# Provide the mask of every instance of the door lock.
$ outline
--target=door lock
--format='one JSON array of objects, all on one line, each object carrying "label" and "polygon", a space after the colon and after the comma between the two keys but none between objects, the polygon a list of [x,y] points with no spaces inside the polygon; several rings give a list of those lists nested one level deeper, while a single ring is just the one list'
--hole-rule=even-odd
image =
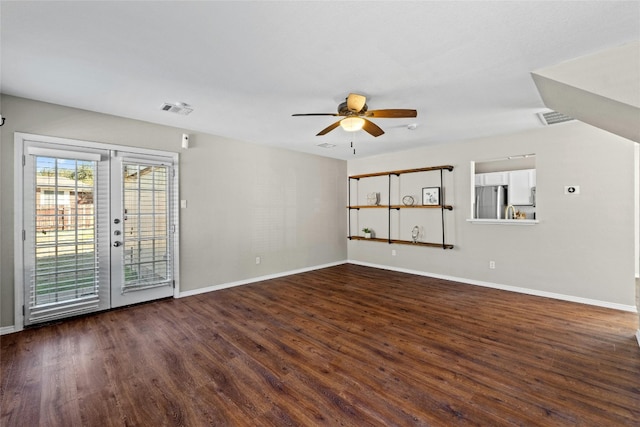
[{"label": "door lock", "polygon": [[118,241],[115,241],[113,244],[114,247],[118,247],[122,245],[122,242]]}]

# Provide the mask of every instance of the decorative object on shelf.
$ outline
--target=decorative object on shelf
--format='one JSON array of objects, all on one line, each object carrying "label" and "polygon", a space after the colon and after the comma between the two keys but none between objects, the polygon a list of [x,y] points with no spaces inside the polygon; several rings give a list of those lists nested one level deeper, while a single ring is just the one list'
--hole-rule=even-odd
[{"label": "decorative object on shelf", "polygon": [[372,236],[373,231],[369,228],[364,227],[362,231],[364,232],[364,237],[368,239],[373,237]]},{"label": "decorative object on shelf", "polygon": [[420,230],[418,226],[417,225],[413,227],[411,235],[412,235],[412,239],[414,243],[417,243],[418,241],[419,234]]},{"label": "decorative object on shelf", "polygon": [[[517,211],[516,211],[514,206],[512,205],[508,205],[505,209],[505,219],[516,219],[516,215]],[[511,216],[510,217],[509,212],[511,212]]]},{"label": "decorative object on shelf", "polygon": [[429,206],[436,206],[440,205],[440,187],[427,187],[422,190],[423,197],[422,204]]},{"label": "decorative object on shelf", "polygon": [[367,201],[368,205],[374,206],[379,204],[380,197],[380,193],[377,192],[367,193]]},{"label": "decorative object on shelf", "polygon": [[414,199],[412,196],[408,195],[407,195],[403,197],[402,201],[404,205],[409,206],[413,206],[414,204]]}]

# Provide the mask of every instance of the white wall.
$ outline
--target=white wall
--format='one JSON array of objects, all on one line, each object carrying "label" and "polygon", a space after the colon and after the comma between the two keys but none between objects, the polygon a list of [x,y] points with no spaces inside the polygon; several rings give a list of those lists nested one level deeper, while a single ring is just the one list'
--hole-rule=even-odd
[{"label": "white wall", "polygon": [[[187,209],[181,209],[180,252],[181,291],[191,291],[212,286],[343,261],[347,258],[345,232],[346,162],[327,158],[261,146],[185,130],[2,95],[2,115],[8,119],[0,130],[2,139],[0,148],[2,192],[0,198],[1,253],[0,292],[0,327],[13,325],[13,189],[13,135],[16,131],[44,135],[171,151],[180,152],[180,198],[188,201]],[[191,133],[190,150],[181,150],[181,136],[185,132]],[[261,256],[261,265],[255,265],[255,256]]]},{"label": "white wall", "polygon": [[[348,161],[348,175],[380,171],[450,164],[456,167],[449,177],[445,172],[446,203],[454,205],[454,210],[446,213],[447,242],[455,245],[454,250],[449,250],[361,241],[350,241],[348,245],[349,260],[368,263],[508,287],[524,288],[539,294],[548,293],[631,310],[635,305],[634,254],[634,142],[576,121],[547,127],[532,132],[472,140],[451,145],[435,146],[387,155]],[[537,186],[537,217],[541,223],[531,226],[517,226],[473,224],[466,221],[470,211],[470,161],[480,161],[536,152]],[[581,195],[564,195],[564,185],[580,185]],[[488,269],[490,259],[496,262],[496,270]],[[392,248],[398,252],[396,256],[391,255]]]}]

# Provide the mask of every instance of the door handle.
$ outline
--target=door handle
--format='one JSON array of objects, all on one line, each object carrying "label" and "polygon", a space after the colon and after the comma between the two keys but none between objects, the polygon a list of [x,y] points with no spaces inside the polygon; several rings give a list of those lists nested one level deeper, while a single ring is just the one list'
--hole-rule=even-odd
[{"label": "door handle", "polygon": [[113,244],[114,247],[118,247],[122,245],[122,242],[118,241],[115,241]]}]

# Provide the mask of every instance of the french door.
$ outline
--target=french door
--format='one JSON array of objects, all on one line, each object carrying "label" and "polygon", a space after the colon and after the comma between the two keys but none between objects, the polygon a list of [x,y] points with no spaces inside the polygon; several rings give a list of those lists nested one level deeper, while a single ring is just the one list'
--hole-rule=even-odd
[{"label": "french door", "polygon": [[111,306],[116,307],[169,296],[173,295],[172,242],[171,236],[174,228],[171,222],[171,192],[172,168],[169,159],[132,158],[129,153],[118,152],[118,156],[112,158],[112,186],[116,194],[111,201],[111,227],[112,231],[111,260]]},{"label": "french door", "polygon": [[22,274],[24,326],[36,323],[172,296],[175,284],[175,247],[174,170],[176,158],[148,151],[132,152],[103,148],[98,144],[80,146],[71,141],[43,141],[35,138],[23,140],[22,203]]}]

